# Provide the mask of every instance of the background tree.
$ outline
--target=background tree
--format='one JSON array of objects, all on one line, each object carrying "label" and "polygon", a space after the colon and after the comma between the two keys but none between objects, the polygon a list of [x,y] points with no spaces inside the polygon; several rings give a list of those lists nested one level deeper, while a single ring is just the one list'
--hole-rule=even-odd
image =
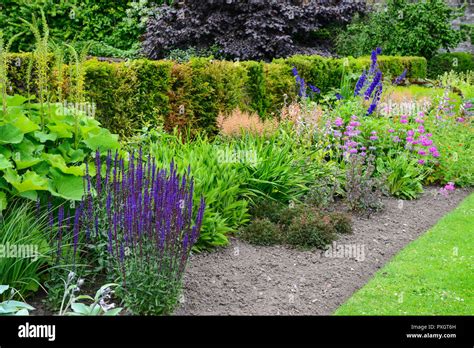
[{"label": "background tree", "polygon": [[149,18],[142,51],[149,57],[155,59],[164,58],[172,49],[186,49],[191,47],[201,49],[217,46],[219,55],[228,58],[269,60],[276,57],[284,57],[299,53],[315,53],[321,46],[313,33],[320,29],[336,23],[348,23],[355,13],[364,12],[365,6],[362,2],[343,0],[317,0],[313,1],[289,0],[284,1],[264,0],[202,0],[182,2],[173,6],[163,6],[155,8],[155,14]]},{"label": "background tree", "polygon": [[357,56],[369,54],[373,47],[382,47],[385,55],[403,55],[422,56],[429,59],[441,48],[449,49],[457,46],[464,38],[466,32],[453,28],[452,21],[462,16],[464,12],[464,7],[458,8],[450,7],[445,0],[430,0],[420,1],[398,0],[388,0],[386,6],[363,17],[357,16],[345,31],[341,32],[337,39],[337,50],[339,54]]}]

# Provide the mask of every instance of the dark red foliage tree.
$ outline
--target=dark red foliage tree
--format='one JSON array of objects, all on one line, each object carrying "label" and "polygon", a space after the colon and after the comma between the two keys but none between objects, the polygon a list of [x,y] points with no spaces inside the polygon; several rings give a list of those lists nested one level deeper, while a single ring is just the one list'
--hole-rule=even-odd
[{"label": "dark red foliage tree", "polygon": [[269,60],[276,57],[283,57],[318,49],[318,44],[312,33],[321,28],[329,25],[348,23],[356,12],[366,12],[365,2],[357,0],[316,0],[310,1],[288,0],[192,0],[179,2],[172,6],[163,6],[155,8],[155,13],[149,20],[143,44],[143,51],[148,58],[156,59],[163,58],[171,49],[185,49],[191,47],[201,49],[217,46],[221,55],[228,58],[245,60],[250,59],[260,59]]}]

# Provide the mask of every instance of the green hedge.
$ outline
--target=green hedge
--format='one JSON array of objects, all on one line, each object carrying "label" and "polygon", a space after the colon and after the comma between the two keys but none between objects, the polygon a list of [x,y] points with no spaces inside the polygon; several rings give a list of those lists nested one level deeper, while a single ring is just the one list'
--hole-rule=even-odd
[{"label": "green hedge", "polygon": [[[86,97],[96,103],[96,117],[105,127],[123,136],[130,136],[147,123],[151,125],[162,124],[169,130],[177,126],[182,129],[192,126],[194,131],[205,131],[212,134],[217,131],[216,119],[219,112],[228,112],[236,108],[248,111],[255,111],[262,117],[270,117],[278,112],[285,102],[289,103],[297,94],[296,84],[291,70],[294,65],[307,81],[319,87],[324,93],[339,87],[343,70],[358,73],[370,65],[370,57],[339,59],[299,55],[284,59],[276,59],[270,63],[250,61],[240,62],[220,61],[207,58],[196,58],[181,64],[166,60],[159,61],[139,60],[120,62],[106,62],[93,59],[86,62]],[[383,56],[378,60],[383,73],[393,76],[401,74],[404,69],[408,69],[408,77],[426,77],[426,59],[418,57],[389,57]],[[9,75],[12,85],[11,93],[27,94],[28,64],[31,59],[31,53],[10,54]],[[50,88],[56,89],[54,78],[55,72],[51,63]],[[64,95],[68,95],[68,81],[64,85]],[[30,85],[30,93],[34,94],[36,86]]]},{"label": "green hedge", "polygon": [[453,53],[447,53],[439,54],[430,59],[428,63],[428,74],[430,78],[435,78],[443,74],[452,70],[458,72],[474,71],[474,54],[465,52],[457,52]]}]

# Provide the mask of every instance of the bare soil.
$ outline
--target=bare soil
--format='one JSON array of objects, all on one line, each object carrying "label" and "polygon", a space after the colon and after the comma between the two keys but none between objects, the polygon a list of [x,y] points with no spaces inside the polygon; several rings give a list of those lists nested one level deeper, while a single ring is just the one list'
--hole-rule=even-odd
[{"label": "bare soil", "polygon": [[[321,250],[303,251],[282,246],[263,247],[251,245],[245,242],[232,238],[229,246],[212,252],[192,255],[185,275],[183,294],[174,315],[330,315],[357,290],[367,283],[370,278],[401,249],[429,229],[443,216],[457,206],[471,191],[458,189],[446,197],[439,193],[439,188],[432,187],[427,189],[420,199],[412,201],[403,201],[391,198],[384,199],[385,210],[368,218],[360,216],[353,216],[353,234],[341,236],[327,253]],[[339,251],[340,246],[344,248],[344,252]]]}]

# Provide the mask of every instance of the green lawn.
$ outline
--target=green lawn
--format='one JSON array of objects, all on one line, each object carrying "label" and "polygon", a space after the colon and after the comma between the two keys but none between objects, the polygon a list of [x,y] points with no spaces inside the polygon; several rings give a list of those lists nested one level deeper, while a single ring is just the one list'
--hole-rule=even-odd
[{"label": "green lawn", "polygon": [[355,294],[335,312],[335,315],[474,315],[474,194],[470,194],[459,207],[443,218],[430,230],[418,239],[411,243],[390,261],[387,265],[377,272],[373,279]]}]

